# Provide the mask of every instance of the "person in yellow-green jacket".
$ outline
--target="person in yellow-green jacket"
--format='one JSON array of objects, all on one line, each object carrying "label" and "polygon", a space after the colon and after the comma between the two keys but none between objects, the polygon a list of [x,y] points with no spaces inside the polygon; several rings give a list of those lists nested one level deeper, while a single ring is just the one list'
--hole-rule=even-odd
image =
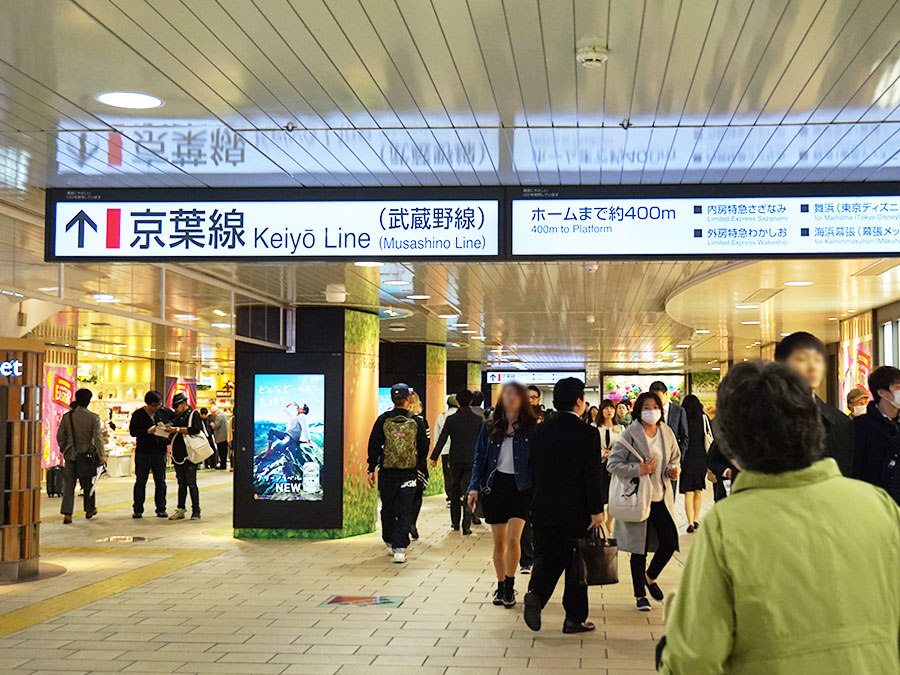
[{"label": "person in yellow-green jacket", "polygon": [[900,674],[900,509],[884,491],[869,484],[842,477],[835,459],[823,458],[824,431],[810,387],[801,377],[779,363],[747,362],[733,367],[719,387],[715,436],[728,457],[741,469],[729,498],[716,504],[695,536],[679,588],[667,615],[666,636],[658,651],[660,672],[680,675],[735,673],[746,675]]}]

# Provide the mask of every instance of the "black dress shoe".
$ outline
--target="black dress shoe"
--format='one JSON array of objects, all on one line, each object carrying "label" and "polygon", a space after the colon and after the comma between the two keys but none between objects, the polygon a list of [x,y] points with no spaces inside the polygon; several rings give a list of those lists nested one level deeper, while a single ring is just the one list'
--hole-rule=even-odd
[{"label": "black dress shoe", "polygon": [[686,530],[687,534],[694,533],[695,529],[693,525],[688,525],[688,526]]},{"label": "black dress shoe", "polygon": [[594,631],[596,628],[595,624],[587,621],[583,622],[578,622],[566,619],[563,626],[563,633],[570,634]]},{"label": "black dress shoe", "polygon": [[481,519],[479,517],[475,516],[472,520],[472,524],[477,525],[481,525],[482,523]]},{"label": "black dress shoe", "polygon": [[458,531],[460,530],[460,526],[458,525],[451,525],[451,529],[454,531]]},{"label": "black dress shoe", "polygon": [[530,591],[524,596],[524,619],[527,626],[534,631],[540,631],[541,627],[541,618],[542,606],[540,598],[534,593]]},{"label": "black dress shoe", "polygon": [[132,518],[136,519],[140,519],[142,518],[142,514],[140,513],[133,513]]}]

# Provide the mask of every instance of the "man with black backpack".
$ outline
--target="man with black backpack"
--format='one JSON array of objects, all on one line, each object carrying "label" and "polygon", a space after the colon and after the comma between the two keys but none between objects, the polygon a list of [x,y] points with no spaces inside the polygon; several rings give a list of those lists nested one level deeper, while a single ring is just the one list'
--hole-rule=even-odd
[{"label": "man with black backpack", "polygon": [[409,536],[418,472],[427,473],[426,463],[429,444],[427,429],[423,420],[408,410],[411,391],[408,385],[399,382],[391,388],[391,397],[394,407],[377,418],[371,433],[368,448],[368,482],[371,487],[375,487],[376,477],[375,472],[378,467],[378,486],[382,504],[382,537],[395,563],[407,562],[406,549],[410,541]]},{"label": "man with black backpack", "polygon": [[868,379],[868,386],[873,398],[868,404],[866,413],[854,418],[852,423],[855,443],[854,463],[851,476],[885,489],[900,504],[900,436],[900,371],[893,366],[882,366],[873,370]]}]

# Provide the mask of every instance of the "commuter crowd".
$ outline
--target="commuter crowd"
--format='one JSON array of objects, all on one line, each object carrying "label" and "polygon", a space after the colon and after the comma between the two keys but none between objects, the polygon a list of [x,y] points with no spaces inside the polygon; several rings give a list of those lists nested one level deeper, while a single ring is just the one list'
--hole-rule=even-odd
[{"label": "commuter crowd", "polygon": [[[810,333],[794,333],[777,344],[774,362],[746,362],[733,366],[720,383],[713,421],[695,396],[687,395],[679,406],[670,400],[664,382],[655,382],[633,402],[604,400],[596,407],[586,405],[584,382],[570,377],[553,387],[553,412],[543,409],[539,390],[511,382],[504,385],[494,408],[484,412],[471,391],[456,392],[437,422],[437,440],[431,453],[427,422],[410,407],[411,389],[403,383],[391,388],[394,407],[376,420],[369,442],[369,484],[380,489],[383,540],[395,563],[405,563],[427,469],[442,461],[452,529],[467,536],[479,516],[491,527],[497,584],[492,603],[509,609],[517,606],[516,573],[531,574],[522,603],[525,623],[535,632],[542,627],[542,612],[563,577],[564,634],[596,630],[589,618],[588,585],[577,568],[579,547],[595,530],[606,544],[628,554],[635,609],[651,612],[653,600],[667,605],[666,633],[657,648],[657,668],[664,673],[900,673],[900,586],[893,580],[900,563],[900,369],[885,365],[871,372],[867,390],[859,387],[847,394],[848,416],[814,395],[826,373],[826,346]],[[692,545],[677,592],[663,590],[658,580],[680,545],[676,521],[676,491],[682,495]],[[701,499],[709,480],[717,503],[700,522]]]},{"label": "commuter crowd", "polygon": [[[184,393],[178,392],[172,398],[172,408],[164,407],[162,395],[157,391],[147,391],[143,404],[132,413],[129,428],[130,435],[135,438],[135,482],[133,490],[133,518],[142,519],[146,500],[146,486],[151,473],[154,481],[155,517],[180,521],[186,518],[188,497],[191,505],[190,519],[199,520],[201,516],[197,471],[201,467],[227,469],[229,420],[218,408],[193,410]],[[97,481],[104,471],[107,460],[100,416],[89,410],[93,392],[83,388],[76,391],[71,409],[62,416],[57,432],[57,441],[65,461],[62,468],[61,509],[64,524],[72,524],[77,481],[83,493],[85,518],[92,519],[98,514],[95,501]],[[177,506],[171,516],[167,510],[166,468],[171,457],[177,483]]]}]

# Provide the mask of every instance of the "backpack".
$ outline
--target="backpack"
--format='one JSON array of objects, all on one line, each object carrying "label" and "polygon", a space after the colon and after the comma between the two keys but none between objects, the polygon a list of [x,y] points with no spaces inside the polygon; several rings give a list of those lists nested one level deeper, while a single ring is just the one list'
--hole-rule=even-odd
[{"label": "backpack", "polygon": [[383,426],[385,438],[382,468],[389,469],[414,469],[417,465],[417,443],[418,425],[414,418],[401,415],[396,415],[384,419]]}]

